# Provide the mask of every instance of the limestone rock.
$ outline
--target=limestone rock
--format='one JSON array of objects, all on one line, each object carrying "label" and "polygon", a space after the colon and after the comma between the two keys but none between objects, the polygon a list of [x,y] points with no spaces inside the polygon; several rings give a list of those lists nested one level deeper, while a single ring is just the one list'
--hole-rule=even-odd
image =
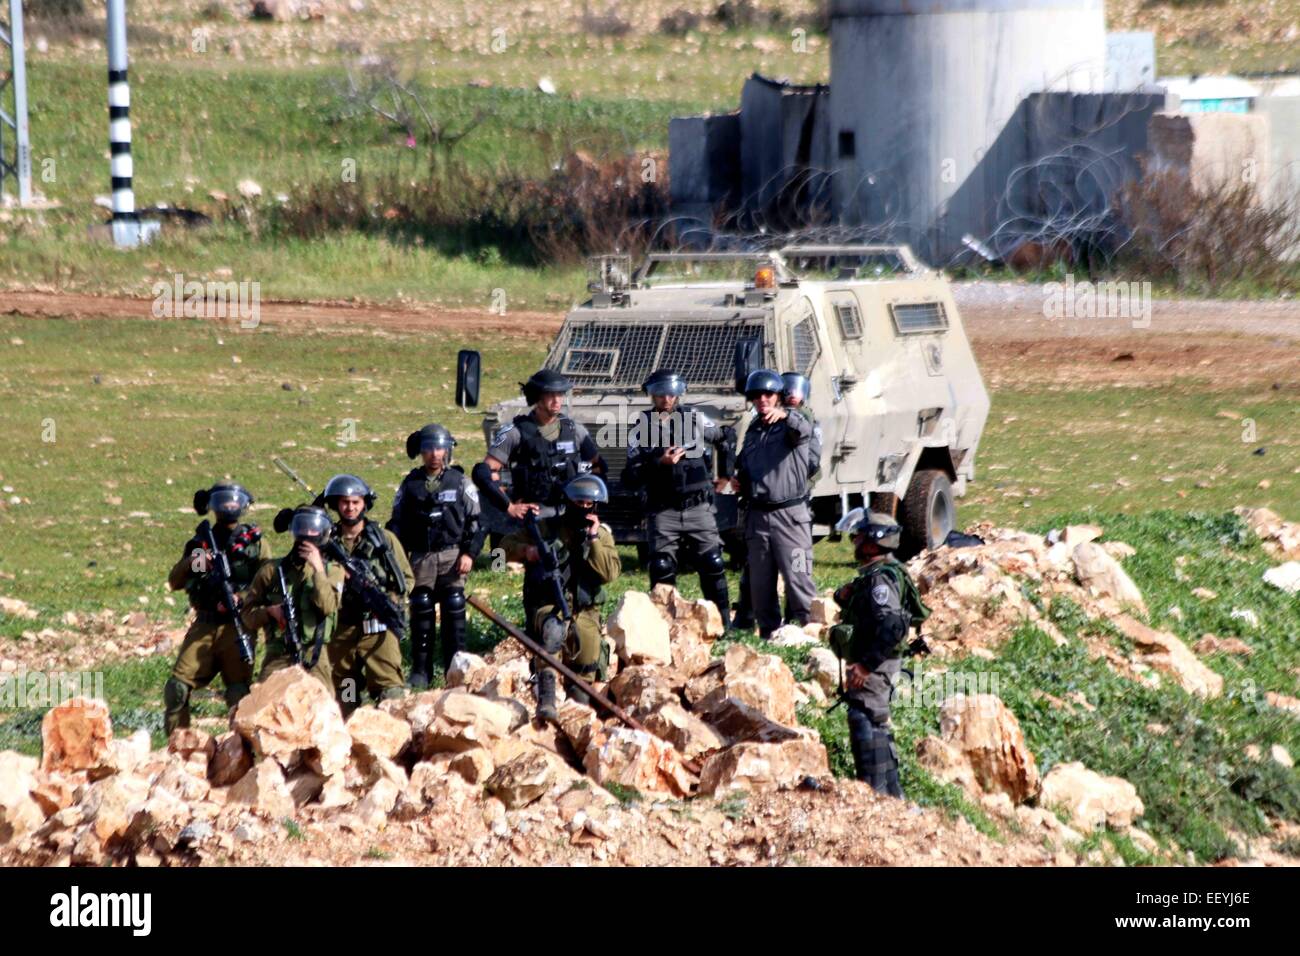
[{"label": "limestone rock", "polygon": [[472,691],[478,691],[489,681],[495,677],[496,669],[487,663],[482,657],[460,650],[453,657],[446,675],[446,684],[447,688],[465,687]]},{"label": "limestone rock", "polygon": [[736,698],[722,697],[708,710],[703,712],[710,726],[719,734],[732,743],[749,742],[778,743],[794,739],[819,740],[817,733],[810,728],[785,725],[773,720],[760,710]]},{"label": "limestone rock", "polygon": [[1278,566],[1270,568],[1263,574],[1263,580],[1272,586],[1288,593],[1294,594],[1300,591],[1300,561],[1289,561]]},{"label": "limestone rock", "polygon": [[492,756],[489,752],[481,748],[474,748],[452,755],[448,763],[449,769],[464,778],[467,783],[482,785],[489,779],[496,769]]},{"label": "limestone rock", "polygon": [[285,784],[295,806],[302,806],[317,798],[322,791],[325,783],[325,778],[308,767],[301,767],[285,778]]},{"label": "limestone rock", "polygon": [[816,682],[828,695],[838,691],[840,679],[840,661],[833,651],[824,647],[815,647],[810,650],[806,665],[810,678]]},{"label": "limestone rock", "polygon": [[1061,532],[1060,540],[1069,545],[1077,545],[1094,541],[1103,534],[1103,529],[1095,525],[1069,525]]},{"label": "limestone rock", "polygon": [[1076,545],[1072,553],[1077,579],[1082,586],[1114,599],[1121,605],[1133,605],[1145,615],[1147,611],[1141,592],[1119,563],[1097,544],[1088,542]]},{"label": "limestone rock", "polygon": [[741,743],[709,757],[702,768],[700,790],[702,794],[715,795],[737,789],[753,791],[770,790],[794,786],[807,777],[825,777],[830,775],[827,751],[821,743],[803,739],[795,739],[779,743]]},{"label": "limestone rock", "polygon": [[93,770],[105,765],[111,758],[113,735],[108,705],[100,700],[82,697],[75,697],[50,709],[43,717],[41,727],[43,748],[42,769],[48,771],[70,772],[80,770]]},{"label": "limestone rock", "polygon": [[82,818],[91,825],[91,829],[102,847],[107,847],[125,837],[135,814],[149,795],[149,786],[144,780],[126,775],[113,775],[89,785],[80,804]]},{"label": "limestone rock", "polygon": [[710,643],[725,632],[720,612],[713,602],[703,599],[692,600],[685,597],[672,585],[661,584],[652,588],[651,601],[659,607],[666,618],[672,623],[671,634],[674,641],[680,636],[689,635]]},{"label": "limestone rock", "polygon": [[770,643],[774,646],[785,648],[807,646],[814,646],[820,643],[817,637],[808,634],[803,628],[796,624],[784,624],[770,637]]},{"label": "limestone rock", "polygon": [[602,725],[593,708],[569,699],[558,707],[557,724],[576,754],[584,754],[596,733],[602,729]]},{"label": "limestone rock", "polygon": [[1216,653],[1223,653],[1232,655],[1251,656],[1254,652],[1253,648],[1240,639],[1234,637],[1220,638],[1212,634],[1204,634],[1193,646],[1193,650],[1200,655],[1206,656]]},{"label": "limestone rock", "polygon": [[242,778],[252,767],[253,762],[251,753],[243,738],[233,731],[220,735],[214,742],[214,755],[209,763],[208,774],[209,781],[213,787],[223,787],[232,785]]},{"label": "limestone rock", "polygon": [[1130,827],[1135,819],[1143,814],[1144,807],[1133,785],[1119,777],[1103,776],[1087,768],[1080,762],[1055,765],[1043,779],[1039,804],[1046,807],[1063,807],[1068,811],[1075,827],[1088,831],[1103,826],[1122,831]]},{"label": "limestone rock", "polygon": [[615,640],[618,657],[625,664],[657,663],[667,665],[672,663],[671,647],[669,637],[669,622],[645,592],[630,590],[624,593],[609,620],[607,630]]},{"label": "limestone rock", "polygon": [[241,700],[234,713],[232,727],[252,745],[254,756],[275,758],[285,770],[293,770],[303,760],[324,777],[331,776],[344,768],[351,753],[352,743],[337,703],[323,684],[300,667],[295,666],[278,671],[265,680],[254,685],[250,693]]},{"label": "limestone rock", "polygon": [[486,781],[486,790],[502,801],[507,809],[512,810],[521,808],[536,800],[549,790],[555,779],[555,771],[543,751],[532,749],[499,766]]},{"label": "limestone rock", "polygon": [[833,597],[825,595],[814,598],[811,602],[809,610],[809,622],[827,625],[834,625],[840,621],[840,609]]},{"label": "limestone rock", "polygon": [[395,759],[411,740],[412,732],[410,724],[389,714],[372,707],[362,707],[352,712],[345,725],[352,740],[354,750],[359,747],[367,749],[370,753],[389,759]]},{"label": "limestone rock", "polygon": [[[295,809],[295,803],[286,783],[285,777],[278,763],[271,759],[261,759],[247,774],[231,787],[228,793],[228,800],[233,803],[246,804],[276,819],[292,815]],[[314,682],[316,678],[308,678]]]},{"label": "limestone rock", "polygon": [[594,742],[585,753],[584,764],[587,773],[602,786],[612,782],[632,787],[643,793],[665,794],[682,798],[689,794],[694,781],[690,773],[682,766],[680,755],[670,745],[647,733],[618,726],[610,730],[602,740]]},{"label": "limestone rock", "polygon": [[202,753],[210,763],[216,751],[216,743],[212,735],[200,729],[190,727],[188,728],[178,728],[172,732],[167,748],[170,753],[178,754],[183,760],[188,760],[194,753]]},{"label": "limestone rock", "polygon": [[33,797],[32,792],[37,785],[36,776],[38,764],[35,758],[4,750],[0,755],[0,846],[19,840],[38,827],[44,822],[46,815],[41,806]]},{"label": "limestone rock", "polygon": [[789,726],[797,724],[795,700],[795,683],[792,673],[777,655],[763,655],[742,644],[734,644],[726,649],[721,686],[700,702],[698,710],[715,711],[722,698],[731,697],[755,708],[777,723]]},{"label": "limestone rock", "polygon": [[1142,662],[1173,677],[1185,691],[1207,698],[1217,697],[1222,693],[1224,681],[1222,677],[1199,660],[1193,652],[1175,635],[1149,627],[1129,615],[1118,615],[1112,622],[1137,646]]},{"label": "limestone rock", "polygon": [[973,780],[983,793],[1006,793],[1015,804],[1023,803],[1038,792],[1040,780],[1036,762],[1025,742],[1019,723],[1000,698],[987,694],[971,696],[960,694],[945,701],[940,707],[940,727],[942,740],[962,755],[971,768]]},{"label": "limestone rock", "polygon": [[674,625],[671,642],[672,660],[673,669],[680,680],[688,680],[704,672],[713,662],[710,644],[691,631],[678,631],[678,626]]},{"label": "limestone rock", "polygon": [[456,689],[438,696],[432,707],[432,720],[420,730],[414,722],[416,751],[424,757],[441,752],[458,752],[480,747],[491,748],[493,743],[507,736],[515,722],[515,714],[512,708],[502,703]]},{"label": "limestone rock", "polygon": [[388,816],[393,810],[403,791],[392,780],[382,779],[374,784],[357,806],[356,814],[364,825],[374,828],[382,827],[386,822]]},{"label": "limestone rock", "polygon": [[609,684],[608,689],[620,707],[642,713],[650,713],[667,703],[678,702],[679,698],[657,668],[645,665],[633,665],[623,669]]},{"label": "limestone rock", "polygon": [[720,749],[727,745],[726,739],[704,721],[686,711],[679,703],[669,701],[644,718],[645,728],[658,737],[669,742],[690,760],[705,752]]},{"label": "limestone rock", "polygon": [[[30,787],[30,796],[39,806],[45,818],[75,804],[75,789],[74,784],[59,773],[47,773],[37,770],[32,779]],[[23,779],[21,773],[11,767],[6,767],[6,755],[11,752],[0,753],[0,818],[5,816],[6,801],[10,799],[5,793],[15,793],[19,791],[6,791],[6,784],[12,779],[19,782]],[[0,843],[4,842],[4,822],[0,819]],[[23,758],[34,761],[35,758]]]}]

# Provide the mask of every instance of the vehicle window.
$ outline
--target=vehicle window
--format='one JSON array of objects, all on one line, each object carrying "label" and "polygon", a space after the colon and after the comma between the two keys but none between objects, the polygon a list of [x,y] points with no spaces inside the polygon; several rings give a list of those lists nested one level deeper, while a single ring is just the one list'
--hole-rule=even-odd
[{"label": "vehicle window", "polygon": [[943,304],[939,302],[927,302],[923,303],[890,304],[890,310],[897,333],[901,335],[940,332],[948,329],[948,322]]},{"label": "vehicle window", "polygon": [[820,352],[820,345],[816,330],[816,318],[812,303],[805,298],[804,303],[803,317],[795,323],[791,330],[791,353],[794,370],[805,375],[809,374]]},{"label": "vehicle window", "polygon": [[833,308],[839,324],[842,335],[845,339],[860,339],[863,334],[863,327],[860,313],[856,302],[850,301],[838,301],[833,303]]}]

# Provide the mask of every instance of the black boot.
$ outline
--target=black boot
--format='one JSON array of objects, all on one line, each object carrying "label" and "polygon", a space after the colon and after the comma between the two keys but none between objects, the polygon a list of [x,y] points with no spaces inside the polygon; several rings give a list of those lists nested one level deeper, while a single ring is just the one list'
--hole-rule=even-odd
[{"label": "black boot", "polygon": [[857,779],[867,783],[879,794],[902,798],[904,794],[899,780],[897,751],[892,732],[887,725],[874,724],[866,712],[850,705],[848,713],[851,746]]},{"label": "black boot", "polygon": [[548,667],[543,667],[537,677],[536,690],[537,706],[536,715],[539,721],[545,721],[554,722],[558,716],[556,701],[556,672]]}]

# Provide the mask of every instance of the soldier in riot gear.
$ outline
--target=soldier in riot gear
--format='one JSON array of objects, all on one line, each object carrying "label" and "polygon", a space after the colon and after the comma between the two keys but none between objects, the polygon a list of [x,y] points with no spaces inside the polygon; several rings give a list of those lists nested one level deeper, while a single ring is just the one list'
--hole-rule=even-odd
[{"label": "soldier in riot gear", "polygon": [[804,416],[813,426],[812,433],[806,446],[810,493],[821,470],[822,440],[822,432],[809,401],[811,394],[811,383],[805,375],[793,372],[786,372],[781,375],[784,386],[781,398],[784,406]]},{"label": "soldier in riot gear", "polygon": [[[196,616],[186,633],[171,674],[164,688],[164,725],[167,733],[190,724],[190,696],[194,688],[206,687],[218,673],[222,678],[227,704],[232,707],[248,693],[254,665],[241,659],[232,613],[239,609],[227,608],[211,576],[211,563],[205,544],[196,537],[187,542],[183,554],[169,572],[168,583],[172,590],[185,590]],[[201,515],[211,511],[216,519],[212,531],[215,542],[228,556],[233,586],[237,592],[245,591],[260,568],[272,561],[272,551],[258,526],[239,522],[254,498],[239,484],[220,483],[194,494],[194,508]]]},{"label": "soldier in riot gear", "polygon": [[689,560],[698,574],[703,595],[718,607],[725,627],[730,625],[730,609],[723,551],[713,508],[713,494],[718,483],[713,476],[713,448],[727,442],[725,431],[699,410],[679,402],[687,387],[687,381],[669,369],[654,371],[641,387],[653,402],[653,408],[640,413],[630,429],[627,451],[627,465],[622,478],[624,488],[643,492],[647,513],[647,534],[650,586],[662,583],[675,584],[678,571]]},{"label": "soldier in riot gear", "polygon": [[[560,581],[571,616],[565,621],[552,584],[544,574],[541,550],[526,530],[507,534],[501,542],[508,559],[525,561],[524,601],[528,633],[553,654],[560,655],[565,664],[586,680],[605,680],[610,653],[602,635],[600,609],[605,599],[603,586],[616,580],[622,568],[611,530],[598,519],[597,505],[608,501],[608,491],[603,479],[594,475],[581,475],[567,482],[563,491],[565,503],[555,516],[543,519],[541,537],[555,553]],[[555,671],[542,667],[537,674],[537,716],[545,721],[556,719]],[[586,703],[580,690],[570,687],[571,696]]]},{"label": "soldier in riot gear", "polygon": [[841,520],[836,529],[851,532],[857,560],[862,564],[856,578],[836,590],[835,597],[842,609],[843,622],[832,629],[831,644],[847,667],[848,718],[856,775],[882,794],[903,797],[898,774],[898,758],[890,718],[891,696],[901,669],[901,658],[911,626],[919,625],[929,613],[905,567],[892,556],[900,541],[900,528],[890,515],[856,509]]},{"label": "soldier in riot gear", "polygon": [[[486,501],[518,522],[529,511],[535,511],[544,506],[559,506],[563,501],[563,489],[569,480],[588,471],[603,475],[605,469],[594,440],[584,426],[562,413],[565,396],[572,386],[568,379],[556,371],[543,368],[522,385],[525,399],[532,407],[528,414],[519,416],[498,428],[484,458],[472,471],[473,479]],[[501,470],[508,470],[511,478],[510,496],[506,495],[500,484]]]},{"label": "soldier in riot gear", "polygon": [[410,557],[415,580],[410,595],[412,666],[409,684],[416,689],[427,687],[432,679],[432,662],[436,614],[441,613],[441,662],[445,674],[454,655],[465,648],[466,611],[465,588],[467,576],[482,548],[483,536],[479,527],[479,493],[460,467],[451,462],[456,441],[448,430],[439,424],[429,424],[407,437],[406,450],[409,458],[421,457],[423,463],[407,474],[398,490],[386,528],[395,534]]},{"label": "soldier in riot gear", "polygon": [[[302,506],[295,509],[283,509],[276,515],[275,528],[278,533],[291,532],[295,542],[289,554],[260,568],[248,589],[243,615],[244,625],[250,629],[273,626],[259,680],[264,680],[277,671],[298,663],[333,692],[329,656],[325,650],[335,631],[344,583],[343,567],[325,557],[321,549],[332,533],[333,527],[328,515],[323,509],[313,506]],[[297,619],[298,633],[291,635],[286,632],[290,600]],[[295,661],[294,645],[298,648]]]},{"label": "soldier in riot gear", "polygon": [[747,376],[745,395],[754,405],[756,416],[747,431],[738,459],[735,483],[745,508],[745,533],[751,600],[762,638],[769,639],[781,624],[781,609],[777,598],[776,579],[778,572],[785,583],[789,620],[806,625],[813,596],[811,516],[807,501],[808,476],[806,446],[812,435],[812,424],[802,415],[790,415],[779,399],[786,385],[775,371],[760,368]]},{"label": "soldier in riot gear", "polygon": [[[337,629],[327,648],[335,691],[345,714],[357,705],[362,681],[372,697],[378,700],[401,696],[403,689],[401,650],[396,636],[353,592],[345,591],[338,616]],[[414,586],[414,575],[403,548],[396,536],[368,516],[376,501],[376,496],[367,483],[354,475],[340,474],[331,478],[317,502],[336,512],[340,518],[334,526],[333,537],[347,553],[365,563],[376,582],[396,602],[401,603]]]}]

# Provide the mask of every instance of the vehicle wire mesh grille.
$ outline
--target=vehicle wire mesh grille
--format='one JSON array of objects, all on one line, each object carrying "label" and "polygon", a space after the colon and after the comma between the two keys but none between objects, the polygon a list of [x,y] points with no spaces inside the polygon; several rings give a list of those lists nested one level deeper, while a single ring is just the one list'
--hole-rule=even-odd
[{"label": "vehicle wire mesh grille", "polygon": [[686,379],[694,390],[731,387],[735,344],[745,338],[764,339],[764,324],[761,318],[751,320],[727,322],[618,323],[598,321],[572,323],[562,332],[548,364],[572,379],[578,388],[606,386],[638,387],[657,368],[670,368]]},{"label": "vehicle wire mesh grille", "polygon": [[948,328],[948,322],[943,304],[939,302],[927,302],[923,303],[894,304],[889,307],[898,334],[914,334],[943,331]]}]

